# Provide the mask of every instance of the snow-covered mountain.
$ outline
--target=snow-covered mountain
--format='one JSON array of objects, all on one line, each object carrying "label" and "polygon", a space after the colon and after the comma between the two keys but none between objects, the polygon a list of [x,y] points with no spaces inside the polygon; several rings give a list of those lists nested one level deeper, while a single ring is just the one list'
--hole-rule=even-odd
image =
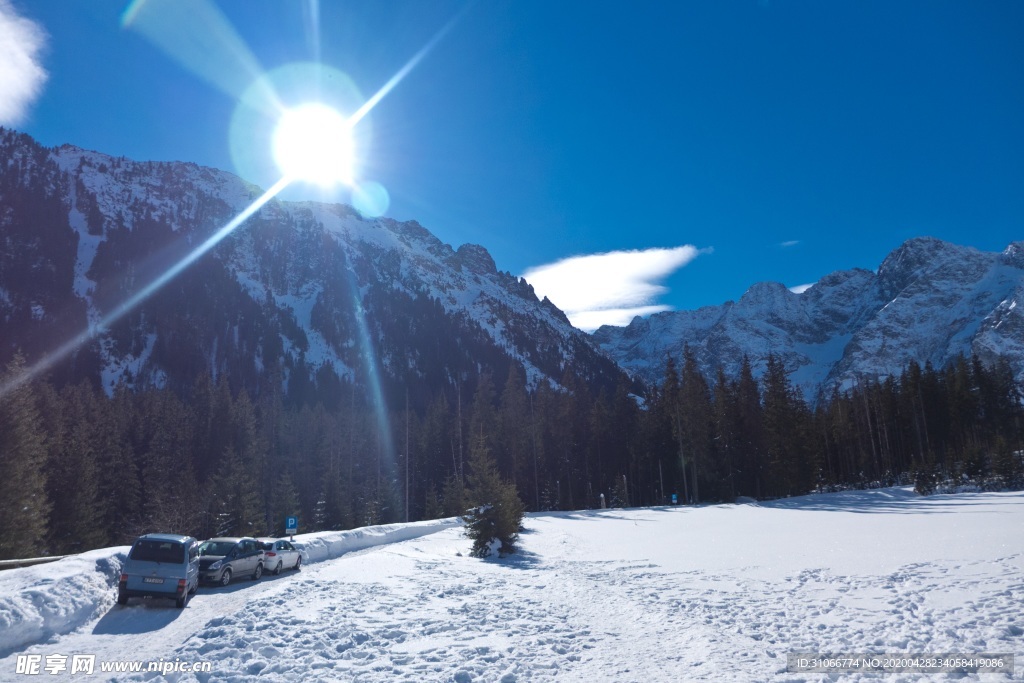
[{"label": "snow-covered mountain", "polygon": [[721,367],[731,374],[737,372],[746,354],[757,371],[762,370],[769,353],[781,358],[792,379],[810,399],[836,384],[846,386],[862,377],[882,377],[899,373],[912,360],[940,367],[959,354],[975,354],[988,363],[1003,355],[1010,361],[1018,379],[1024,381],[1024,244],[1016,241],[1001,253],[988,253],[930,238],[915,238],[893,251],[875,272],[859,269],[831,273],[799,295],[778,283],[755,284],[738,301],[692,311],[663,312],[646,319],[636,318],[626,327],[602,327],[592,334],[603,350],[628,371],[648,381],[661,381],[667,353],[677,357],[688,344],[708,377]]},{"label": "snow-covered mountain", "polygon": [[[776,283],[754,284],[738,302],[636,319],[627,328],[601,327],[591,337],[574,328],[551,301],[539,301],[527,281],[499,271],[485,248],[470,243],[453,250],[417,223],[364,218],[349,206],[273,200],[210,252],[54,370],[60,380],[99,380],[108,391],[121,380],[132,386],[188,386],[200,372],[227,373],[235,385],[255,390],[278,375],[292,393],[331,392],[341,377],[363,384],[376,375],[391,395],[470,380],[486,369],[502,382],[512,364],[523,367],[529,380],[560,383],[568,370],[595,386],[611,386],[620,377],[616,363],[642,380],[660,381],[666,354],[678,355],[688,343],[709,377],[720,367],[735,374],[746,354],[759,372],[770,352],[780,357],[805,396],[861,377],[896,374],[911,360],[942,365],[959,353],[976,354],[988,362],[1004,355],[1024,382],[1024,246],[1017,241],[1001,253],[986,253],[928,238],[911,239],[888,256],[876,272],[853,270],[833,273],[799,295]],[[49,150],[22,134],[0,128],[0,366],[20,350],[31,363],[97,322],[181,259],[258,198],[263,191],[229,173],[185,163],[136,162],[67,146]]]},{"label": "snow-covered mountain", "polygon": [[[569,368],[587,382],[610,386],[622,373],[548,300],[539,301],[528,283],[498,269],[485,248],[468,243],[454,250],[416,223],[364,218],[349,206],[273,200],[211,251],[78,352],[58,370],[68,379],[100,378],[107,390],[122,380],[135,387],[174,385],[187,387],[200,372],[229,373],[235,384],[256,390],[267,377],[279,376],[293,392],[327,391],[342,378],[380,377],[385,388],[439,386],[489,370],[500,383],[514,363],[524,367],[528,380],[560,382]],[[31,362],[101,319],[180,260],[260,196],[263,191],[229,173],[185,163],[141,163],[67,146],[48,150],[21,133],[0,129],[0,361],[5,363],[19,348]]]}]

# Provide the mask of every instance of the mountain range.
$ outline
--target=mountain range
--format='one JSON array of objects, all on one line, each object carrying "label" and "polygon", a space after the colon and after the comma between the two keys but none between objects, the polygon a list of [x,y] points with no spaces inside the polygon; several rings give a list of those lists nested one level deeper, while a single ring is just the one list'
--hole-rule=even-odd
[{"label": "mountain range", "polygon": [[634,319],[627,327],[602,327],[590,335],[576,329],[551,301],[538,299],[527,280],[499,270],[485,247],[472,244],[451,248],[417,223],[364,217],[347,205],[272,200],[212,250],[111,325],[100,324],[134,294],[164,274],[260,196],[263,190],[229,173],[188,163],[138,162],[68,146],[45,148],[25,134],[0,128],[0,364],[21,352],[31,364],[89,328],[95,334],[51,373],[60,381],[89,380],[111,392],[116,385],[187,387],[200,372],[229,376],[234,387],[255,391],[275,380],[292,396],[336,396],[343,380],[368,386],[374,381],[391,397],[470,382],[489,371],[500,383],[513,367],[522,368],[528,383],[580,381],[609,390],[628,375],[647,383],[661,381],[666,357],[689,347],[706,375],[737,372],[746,355],[758,375],[772,353],[782,361],[793,382],[809,399],[834,386],[847,387],[864,378],[898,374],[910,360],[941,366],[959,354],[976,354],[988,363],[1004,356],[1024,383],[1024,256],[1024,242],[1015,242],[1000,253],[989,253],[928,238],[912,239],[893,251],[875,271],[856,269],[829,274],[799,295],[776,283],[756,283],[737,302]]},{"label": "mountain range", "polygon": [[569,375],[597,387],[613,387],[625,375],[547,299],[540,300],[526,281],[499,270],[485,248],[470,243],[453,250],[415,222],[365,218],[347,205],[272,200],[209,252],[106,329],[99,324],[133,295],[166,272],[259,197],[263,191],[229,173],[185,163],[136,162],[68,146],[46,149],[24,134],[0,129],[0,355],[4,364],[19,350],[30,364],[91,325],[93,339],[53,371],[59,379],[99,381],[108,392],[121,382],[131,387],[188,387],[199,373],[226,374],[234,387],[255,391],[276,376],[290,395],[338,392],[341,379],[365,386],[376,384],[391,397],[474,380],[486,370],[502,383],[513,365],[521,367],[529,384],[545,380],[557,386]]},{"label": "mountain range", "polygon": [[762,373],[770,353],[782,361],[793,383],[809,398],[838,385],[842,390],[865,378],[897,376],[910,361],[942,367],[960,354],[974,354],[990,364],[1000,357],[1008,359],[1018,380],[1024,382],[1024,316],[1020,304],[1024,304],[1024,241],[1011,243],[1002,253],[985,252],[927,237],[910,239],[888,255],[876,271],[856,269],[831,273],[800,294],[774,282],[754,284],[738,301],[691,311],[662,312],[645,319],[637,317],[626,327],[600,327],[592,336],[602,349],[630,373],[652,382],[661,380],[667,355],[679,356],[687,345],[709,377],[721,366],[729,374],[737,373],[746,355],[757,374]]}]

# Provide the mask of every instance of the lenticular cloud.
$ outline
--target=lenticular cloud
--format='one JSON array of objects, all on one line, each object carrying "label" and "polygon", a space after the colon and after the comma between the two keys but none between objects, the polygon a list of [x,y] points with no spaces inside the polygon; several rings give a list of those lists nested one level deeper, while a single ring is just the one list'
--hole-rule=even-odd
[{"label": "lenticular cloud", "polygon": [[655,304],[654,299],[668,290],[659,282],[707,250],[698,249],[690,244],[674,248],[622,251],[576,256],[528,269],[524,276],[540,296],[546,296],[564,311],[574,325],[589,332],[604,324],[625,325],[636,315],[646,315],[670,309],[668,306]]},{"label": "lenticular cloud", "polygon": [[17,14],[8,0],[0,0],[0,94],[0,125],[18,125],[24,120],[29,107],[39,94],[48,75],[39,62],[39,54],[45,43],[45,34],[39,25]]}]

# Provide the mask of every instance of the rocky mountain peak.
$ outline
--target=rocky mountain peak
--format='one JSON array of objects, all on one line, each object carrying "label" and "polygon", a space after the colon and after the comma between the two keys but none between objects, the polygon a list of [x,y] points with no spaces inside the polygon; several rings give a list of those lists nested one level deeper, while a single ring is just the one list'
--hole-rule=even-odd
[{"label": "rocky mountain peak", "polygon": [[456,261],[468,270],[479,275],[489,275],[497,272],[496,264],[485,247],[475,244],[467,243],[460,246],[456,252]]},{"label": "rocky mountain peak", "polygon": [[1007,264],[1017,268],[1024,269],[1024,240],[1012,242],[1004,251],[1003,254],[1004,259]]},{"label": "rocky mountain peak", "polygon": [[747,308],[763,306],[780,307],[787,306],[797,296],[781,283],[775,282],[762,282],[753,284],[743,295],[737,304],[742,308]]},{"label": "rocky mountain peak", "polygon": [[928,277],[939,271],[946,269],[953,263],[969,256],[974,250],[931,237],[919,237],[908,240],[888,255],[883,261],[878,270],[879,279],[887,296],[894,297],[922,277]]}]

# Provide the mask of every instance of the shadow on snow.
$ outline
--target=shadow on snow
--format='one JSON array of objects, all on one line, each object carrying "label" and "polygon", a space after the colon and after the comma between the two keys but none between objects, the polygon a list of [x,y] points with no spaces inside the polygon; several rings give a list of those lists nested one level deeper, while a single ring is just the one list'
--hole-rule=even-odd
[{"label": "shadow on snow", "polygon": [[[882,489],[854,490],[823,494],[814,494],[792,498],[764,501],[753,504],[760,507],[787,510],[847,512],[861,514],[939,514],[979,512],[992,513],[993,494],[963,493],[921,496],[908,486]],[[1024,505],[1024,496],[1019,492],[1002,494],[1008,497],[1000,504]],[[988,509],[976,510],[970,509],[979,506]],[[1008,509],[1001,514],[1011,514]]]}]

